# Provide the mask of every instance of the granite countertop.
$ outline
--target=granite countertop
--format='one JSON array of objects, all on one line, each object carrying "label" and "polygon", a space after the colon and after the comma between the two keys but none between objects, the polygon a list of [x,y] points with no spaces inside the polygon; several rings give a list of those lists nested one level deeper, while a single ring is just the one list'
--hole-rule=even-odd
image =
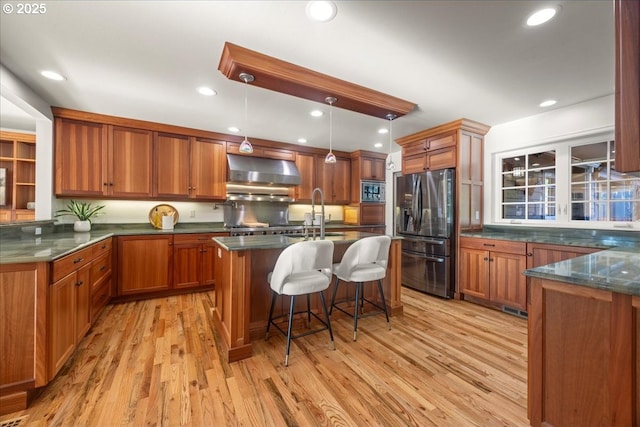
[{"label": "granite countertop", "polygon": [[472,237],[562,245],[588,247],[604,250],[595,253],[539,267],[524,270],[524,275],[631,295],[640,296],[640,233],[636,231],[616,231],[573,229],[563,229],[534,227],[530,228],[486,227],[483,231],[462,233],[463,236]]},{"label": "granite countertop", "polygon": [[[53,225],[50,220],[39,223],[18,224],[9,231],[9,227],[4,227],[0,239],[0,264],[7,264],[52,261],[104,239],[115,236],[165,234],[175,235],[182,234],[230,232],[222,223],[187,223],[179,224],[172,230],[159,230],[147,223],[131,224],[95,224],[90,233],[74,233],[70,224],[60,225]],[[332,223],[327,225],[326,230],[345,228],[360,228],[356,226],[339,223]],[[35,228],[43,226],[43,234],[35,235]]]},{"label": "granite countertop", "polygon": [[[290,245],[304,240],[303,236],[262,235],[261,235],[254,236],[215,237],[214,236],[213,240],[229,251],[253,250],[266,249],[282,249]],[[342,244],[352,243],[365,237],[374,236],[378,236],[378,234],[354,231],[347,231],[343,232],[327,232],[324,239],[332,241],[337,245]],[[401,237],[390,237],[393,239],[401,239]],[[319,233],[316,233],[316,239],[319,239]],[[309,240],[314,240],[310,234]]]}]

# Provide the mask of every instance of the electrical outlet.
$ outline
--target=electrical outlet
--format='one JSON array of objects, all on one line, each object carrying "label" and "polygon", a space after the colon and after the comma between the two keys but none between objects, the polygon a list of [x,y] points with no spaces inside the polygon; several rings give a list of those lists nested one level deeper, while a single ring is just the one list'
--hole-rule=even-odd
[{"label": "electrical outlet", "polygon": [[36,235],[40,235],[42,234],[42,230],[41,227],[35,227],[35,229],[34,234]]},{"label": "electrical outlet", "polygon": [[190,213],[190,218],[195,218],[196,214],[196,211],[195,210],[191,210]]}]

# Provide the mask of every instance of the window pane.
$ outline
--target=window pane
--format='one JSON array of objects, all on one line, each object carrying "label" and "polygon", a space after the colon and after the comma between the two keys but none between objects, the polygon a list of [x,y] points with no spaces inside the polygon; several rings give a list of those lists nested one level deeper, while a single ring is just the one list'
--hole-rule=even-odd
[{"label": "window pane", "polygon": [[572,166],[572,182],[587,182],[599,180],[605,180],[609,179],[607,171],[607,162],[603,163],[593,163],[584,165]]},{"label": "window pane", "polygon": [[528,181],[529,185],[538,185],[551,184],[555,184],[555,169],[547,169],[549,170],[535,171],[529,171],[528,176]]},{"label": "window pane", "polygon": [[515,176],[511,173],[507,173],[502,175],[502,187],[511,187],[522,186],[525,184],[525,180],[524,175],[521,177],[517,177]]},{"label": "window pane", "polygon": [[607,153],[608,141],[600,142],[601,143],[589,144],[580,146],[572,147],[571,152],[571,160],[572,164],[577,163],[591,162],[598,161],[607,161]]},{"label": "window pane", "polygon": [[503,202],[524,202],[525,200],[525,189],[510,189],[506,190],[503,190]]},{"label": "window pane", "polygon": [[637,207],[639,203],[625,202],[613,202],[610,204],[611,212],[611,221],[635,221],[639,219],[638,216],[639,213]]},{"label": "window pane", "polygon": [[555,219],[555,204],[550,205],[542,203],[537,203],[533,204],[528,204],[528,219]]},{"label": "window pane", "polygon": [[585,214],[589,213],[589,204],[580,202],[581,203],[571,203],[571,220],[589,220],[589,216]]},{"label": "window pane", "polygon": [[[524,171],[525,163],[525,156],[515,156],[517,157],[504,158],[502,161],[502,172],[514,172],[514,167],[517,175],[520,170]],[[522,169],[516,169],[520,167]]]},{"label": "window pane", "polygon": [[508,219],[525,219],[525,204],[516,204],[514,205],[503,205],[503,218]]},{"label": "window pane", "polygon": [[534,154],[530,154],[528,160],[528,165],[529,169],[541,168],[550,167],[555,167],[556,162],[556,158],[555,151],[548,151]]}]

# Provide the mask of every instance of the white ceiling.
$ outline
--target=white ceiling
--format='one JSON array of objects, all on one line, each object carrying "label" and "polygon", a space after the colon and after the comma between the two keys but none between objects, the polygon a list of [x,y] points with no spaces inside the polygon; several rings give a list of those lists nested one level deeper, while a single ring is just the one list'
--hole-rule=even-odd
[{"label": "white ceiling", "polygon": [[[546,98],[558,99],[558,108],[614,93],[614,32],[613,3],[609,0],[575,1],[337,1],[338,15],[329,23],[312,23],[305,16],[306,1],[46,1],[46,13],[37,16],[0,13],[0,61],[51,105],[227,133],[232,124],[247,130],[250,136],[292,143],[305,136],[311,146],[328,147],[328,114],[319,119],[310,117],[309,111],[316,108],[327,110],[328,106],[250,86],[248,90],[249,121],[244,127],[244,84],[227,80],[217,69],[222,47],[225,41],[416,103],[418,109],[392,123],[395,138],[463,117],[494,125],[546,111],[537,105]],[[377,134],[378,128],[389,126],[384,120],[334,108],[333,144],[335,149],[388,151],[388,136]],[[529,13],[547,4],[561,5],[561,12],[551,22],[529,29],[523,24]],[[38,73],[45,68],[63,73],[69,80],[57,82],[44,79]],[[216,97],[204,97],[194,90],[204,84],[219,92]],[[384,142],[384,148],[374,149],[373,142]]]}]

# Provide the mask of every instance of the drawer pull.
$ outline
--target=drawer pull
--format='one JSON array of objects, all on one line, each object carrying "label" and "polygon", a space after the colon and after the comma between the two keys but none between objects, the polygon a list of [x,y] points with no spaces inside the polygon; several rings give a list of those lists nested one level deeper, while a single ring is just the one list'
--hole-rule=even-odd
[{"label": "drawer pull", "polygon": [[108,268],[104,265],[100,267],[99,271],[104,271]]},{"label": "drawer pull", "polygon": [[84,282],[83,281],[79,281],[74,285],[78,286],[82,286]]},{"label": "drawer pull", "polygon": [[495,244],[491,244],[485,243],[482,245],[489,247],[495,247]]},{"label": "drawer pull", "polygon": [[101,246],[101,249],[106,249],[107,247],[107,245],[105,244]]},{"label": "drawer pull", "polygon": [[73,263],[76,264],[81,262],[85,259],[83,258],[78,258],[74,260]]},{"label": "drawer pull", "polygon": [[484,257],[484,261],[489,261],[489,258],[488,257]]}]

